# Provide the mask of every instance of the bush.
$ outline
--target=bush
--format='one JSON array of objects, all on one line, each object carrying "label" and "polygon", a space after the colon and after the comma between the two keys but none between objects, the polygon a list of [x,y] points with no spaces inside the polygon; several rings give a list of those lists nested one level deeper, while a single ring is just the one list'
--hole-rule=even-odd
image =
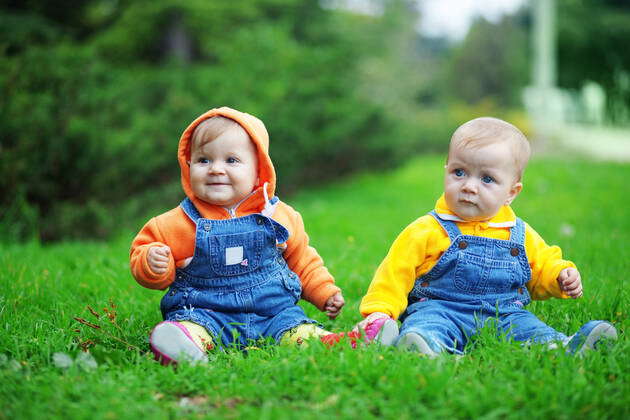
[{"label": "bush", "polygon": [[[2,226],[14,226],[10,231],[3,229],[4,234],[16,239],[14,232],[20,232],[20,237],[38,235],[45,239],[56,239],[61,237],[104,236],[118,221],[101,226],[94,219],[102,209],[119,203],[148,185],[157,186],[173,179],[177,172],[172,170],[173,156],[163,150],[174,150],[173,141],[179,129],[169,122],[193,116],[191,101],[173,105],[178,99],[169,93],[169,74],[163,71],[151,72],[145,78],[141,69],[130,71],[109,68],[88,50],[62,45],[52,51],[42,48],[31,49],[24,54],[3,62],[2,84],[7,100],[2,103],[0,130],[2,141],[0,173]],[[29,209],[29,218],[22,217],[26,205]]]},{"label": "bush", "polygon": [[[114,54],[117,44],[124,41],[124,27],[114,26],[110,33],[82,44],[59,38],[44,45],[4,49],[20,53],[6,53],[0,65],[0,83],[4,98],[0,105],[0,187],[3,193],[0,199],[0,239],[17,240],[36,237],[46,241],[64,238],[105,238],[119,228],[137,224],[140,217],[150,209],[161,211],[175,206],[182,197],[176,153],[179,136],[190,121],[210,107],[226,105],[258,116],[267,124],[271,139],[271,153],[279,175],[279,192],[289,192],[307,183],[316,183],[365,167],[390,165],[397,159],[396,143],[384,135],[395,125],[376,105],[367,104],[356,97],[352,69],[358,57],[344,39],[309,38],[281,19],[273,24],[265,22],[233,28],[229,44],[217,44],[190,63],[170,61],[155,64],[153,56],[143,57],[137,44],[127,45],[125,60]],[[139,53],[137,61],[129,62],[132,51]],[[148,200],[142,204],[133,203],[136,199]]]}]

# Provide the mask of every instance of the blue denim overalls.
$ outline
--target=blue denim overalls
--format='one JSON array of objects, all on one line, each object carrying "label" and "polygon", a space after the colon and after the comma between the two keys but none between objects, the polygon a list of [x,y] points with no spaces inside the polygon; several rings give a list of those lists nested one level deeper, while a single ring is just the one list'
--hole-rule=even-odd
[{"label": "blue denim overalls", "polygon": [[445,350],[461,354],[468,340],[490,319],[495,319],[498,330],[516,341],[545,342],[555,340],[565,340],[566,336],[543,323],[534,314],[522,308],[531,301],[526,285],[532,276],[525,252],[525,226],[522,220],[517,218],[516,223],[511,229],[509,241],[462,234],[454,221],[442,220],[434,211],[430,213],[448,234],[451,244],[431,270],[417,279],[408,299],[409,306],[401,316],[402,325],[400,336],[412,332],[420,334],[435,351]]},{"label": "blue denim overalls", "polygon": [[270,337],[278,342],[284,332],[300,324],[316,322],[307,317],[302,308],[297,305],[301,295],[301,285],[299,277],[289,269],[277,244],[285,243],[289,235],[288,230],[272,219],[259,213],[226,220],[203,219],[189,198],[180,204],[186,214],[196,223],[196,238],[194,255],[189,265],[176,271],[176,278],[161,301],[161,310],[165,320],[176,321],[189,320],[206,328],[219,344],[246,346],[253,340]]}]

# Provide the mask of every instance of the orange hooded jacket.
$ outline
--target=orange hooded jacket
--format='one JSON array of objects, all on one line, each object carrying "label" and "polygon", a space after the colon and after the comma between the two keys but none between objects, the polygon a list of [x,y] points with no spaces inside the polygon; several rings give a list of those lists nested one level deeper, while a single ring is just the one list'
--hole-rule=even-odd
[{"label": "orange hooded jacket", "polygon": [[[141,285],[153,289],[165,289],[174,281],[175,267],[181,267],[186,259],[193,256],[195,245],[195,224],[184,212],[180,206],[149,220],[132,242],[130,253],[130,265],[132,274]],[[239,217],[262,212],[266,205],[265,192],[270,199],[274,195],[276,179],[275,171],[268,152],[269,137],[264,124],[254,116],[225,107],[208,110],[192,122],[183,133],[179,141],[178,159],[181,170],[181,181],[184,191],[203,217],[209,219],[226,219],[233,217],[225,208],[208,203],[197,198],[193,193],[190,182],[189,165],[192,136],[195,129],[201,122],[214,116],[221,116],[232,119],[241,125],[249,135],[257,150],[259,183],[254,190],[235,210],[235,217]],[[310,246],[300,214],[288,205],[279,201],[271,217],[288,229],[290,235],[286,245],[284,256],[290,268],[300,277],[303,290],[301,296],[322,311],[328,298],[340,291],[316,250]],[[168,245],[171,251],[168,269],[165,274],[156,274],[150,268],[147,261],[149,247]]]}]

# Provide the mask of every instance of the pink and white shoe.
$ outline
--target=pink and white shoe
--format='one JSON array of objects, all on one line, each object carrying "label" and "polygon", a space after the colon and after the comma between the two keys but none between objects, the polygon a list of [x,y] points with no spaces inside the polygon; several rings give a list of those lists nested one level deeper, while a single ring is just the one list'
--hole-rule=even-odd
[{"label": "pink and white shoe", "polygon": [[366,342],[376,342],[385,346],[391,346],[399,335],[398,323],[394,319],[387,317],[378,318],[368,324],[365,329],[365,338]]},{"label": "pink and white shoe", "polygon": [[207,363],[208,359],[206,353],[194,340],[187,329],[178,322],[169,321],[165,321],[158,324],[153,330],[150,335],[150,347],[155,356],[155,359],[164,365],[186,361],[192,364],[201,363]]}]

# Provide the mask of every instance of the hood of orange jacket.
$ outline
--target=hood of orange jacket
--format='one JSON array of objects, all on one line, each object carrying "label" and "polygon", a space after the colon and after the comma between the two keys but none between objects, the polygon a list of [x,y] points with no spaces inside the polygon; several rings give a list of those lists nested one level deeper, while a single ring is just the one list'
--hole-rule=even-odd
[{"label": "hood of orange jacket", "polygon": [[180,138],[178,150],[178,159],[181,170],[181,181],[183,189],[187,196],[194,204],[204,218],[217,219],[229,218],[230,214],[227,209],[201,200],[194,195],[190,181],[190,170],[189,166],[192,140],[194,131],[199,124],[208,119],[215,116],[222,116],[233,120],[243,127],[256,147],[258,159],[258,182],[253,191],[235,210],[237,216],[249,214],[262,211],[266,202],[265,196],[274,197],[276,178],[275,170],[269,155],[269,135],[262,121],[252,115],[226,107],[221,107],[209,110],[195,119],[184,131]]}]

